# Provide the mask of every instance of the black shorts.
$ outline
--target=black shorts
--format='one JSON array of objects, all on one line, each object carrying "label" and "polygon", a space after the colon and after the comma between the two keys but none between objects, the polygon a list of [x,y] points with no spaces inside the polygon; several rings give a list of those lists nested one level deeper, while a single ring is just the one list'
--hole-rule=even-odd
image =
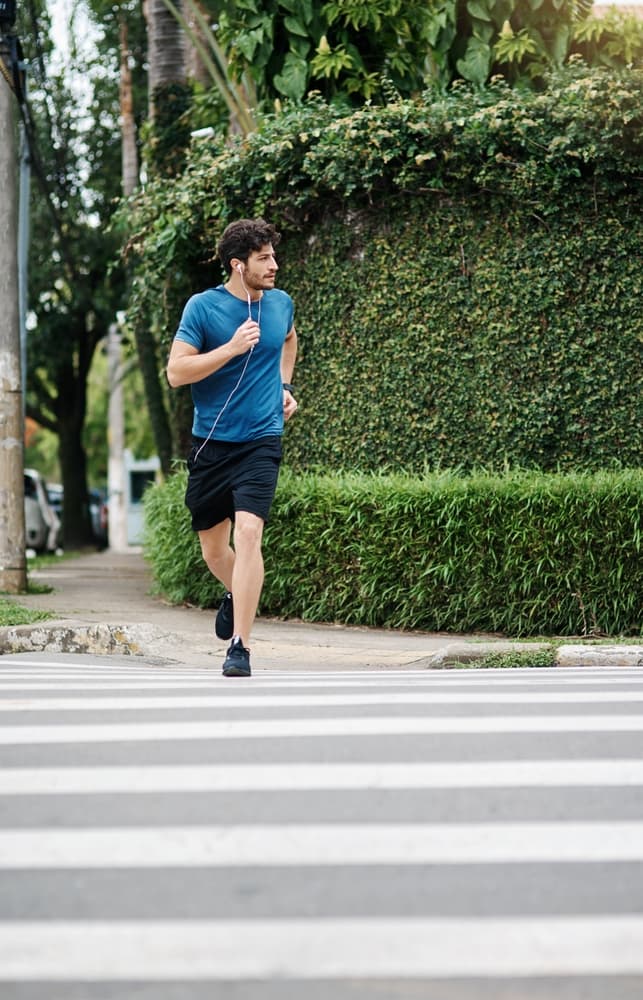
[{"label": "black shorts", "polygon": [[187,462],[189,473],[185,502],[192,516],[192,528],[196,531],[206,530],[227,519],[233,520],[237,511],[251,512],[267,521],[275,493],[282,452],[281,436],[272,436],[239,443],[208,441],[203,445],[203,439],[193,438],[194,445]]}]

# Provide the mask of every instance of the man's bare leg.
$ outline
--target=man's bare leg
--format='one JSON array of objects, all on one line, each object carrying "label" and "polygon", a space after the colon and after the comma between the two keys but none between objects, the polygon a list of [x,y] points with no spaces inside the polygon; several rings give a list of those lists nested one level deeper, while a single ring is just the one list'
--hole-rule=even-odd
[{"label": "man's bare leg", "polygon": [[235,561],[235,553],[230,544],[231,526],[231,520],[227,519],[209,529],[198,532],[203,557],[212,575],[222,583],[228,592],[232,590],[232,580]]},{"label": "man's bare leg", "polygon": [[234,557],[231,589],[233,596],[234,620],[234,635],[240,637],[243,645],[247,648],[257,610],[264,579],[264,566],[261,548],[264,524],[263,519],[249,512],[241,511],[236,513],[234,531]]}]

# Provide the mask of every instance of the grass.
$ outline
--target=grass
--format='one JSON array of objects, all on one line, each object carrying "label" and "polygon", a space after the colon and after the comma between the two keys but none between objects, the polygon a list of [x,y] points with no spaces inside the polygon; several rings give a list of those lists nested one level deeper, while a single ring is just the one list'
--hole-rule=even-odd
[{"label": "grass", "polygon": [[95,551],[94,549],[88,549],[84,550],[67,550],[56,553],[45,553],[35,554],[27,558],[27,568],[28,572],[36,570],[74,558]]},{"label": "grass", "polygon": [[52,613],[45,611],[27,608],[10,599],[0,598],[0,627],[4,627],[30,624],[48,619],[54,617]]},{"label": "grass", "polygon": [[480,659],[466,664],[477,669],[491,669],[546,668],[555,666],[556,654],[556,646],[552,644],[545,649],[502,651],[488,654]]},{"label": "grass", "polygon": [[[10,627],[20,625],[31,624],[55,617],[52,613],[42,610],[28,608],[0,593],[0,627]],[[27,559],[27,588],[26,593],[35,595],[51,593],[54,588],[47,584],[40,583],[30,579],[30,575],[33,571],[50,565],[59,563],[61,559],[70,558],[79,553],[72,552],[61,555],[53,554],[44,554],[31,557]]]}]

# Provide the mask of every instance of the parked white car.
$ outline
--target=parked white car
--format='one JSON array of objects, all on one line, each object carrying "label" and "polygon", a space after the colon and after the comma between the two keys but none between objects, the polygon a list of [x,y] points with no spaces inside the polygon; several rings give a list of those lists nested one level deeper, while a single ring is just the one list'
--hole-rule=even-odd
[{"label": "parked white car", "polygon": [[58,546],[61,528],[60,520],[50,505],[47,495],[45,484],[40,474],[35,469],[24,469],[24,494],[26,547],[39,552],[55,552]]}]

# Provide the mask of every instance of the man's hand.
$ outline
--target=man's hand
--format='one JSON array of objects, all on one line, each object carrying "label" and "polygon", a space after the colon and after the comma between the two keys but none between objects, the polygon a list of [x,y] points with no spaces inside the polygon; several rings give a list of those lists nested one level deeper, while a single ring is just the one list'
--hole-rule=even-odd
[{"label": "man's hand", "polygon": [[298,407],[297,401],[289,390],[284,389],[283,394],[284,420],[287,421],[296,411]]},{"label": "man's hand", "polygon": [[229,343],[229,347],[233,352],[234,355],[241,355],[246,353],[256,345],[260,338],[260,329],[258,323],[254,320],[248,318],[238,327]]}]

